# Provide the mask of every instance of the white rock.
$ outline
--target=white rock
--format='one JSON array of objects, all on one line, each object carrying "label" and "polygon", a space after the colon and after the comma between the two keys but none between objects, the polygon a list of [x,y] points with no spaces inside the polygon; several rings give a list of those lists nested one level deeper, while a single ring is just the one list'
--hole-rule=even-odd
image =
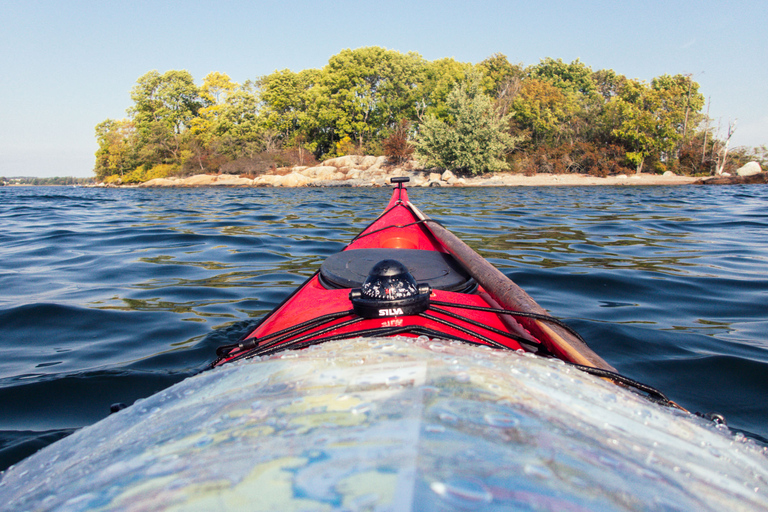
[{"label": "white rock", "polygon": [[439,173],[434,173],[434,172],[429,174],[429,178],[428,178],[430,182],[433,181],[439,181],[441,176]]},{"label": "white rock", "polygon": [[374,165],[377,161],[377,157],[373,156],[364,156],[357,165],[362,168],[369,168]]},{"label": "white rock", "polygon": [[327,177],[332,175],[337,172],[337,168],[334,166],[328,166],[324,165],[322,166],[317,166],[308,168],[301,171],[300,170],[300,174],[306,177],[312,178],[327,179],[331,179]]},{"label": "white rock", "polygon": [[156,178],[143,183],[139,184],[139,187],[164,187],[175,186],[179,185],[179,180],[175,179],[163,178]]},{"label": "white rock", "polygon": [[253,184],[253,180],[246,178],[240,178],[239,176],[229,175],[222,175],[212,184],[215,186],[249,186]]},{"label": "white rock", "polygon": [[362,161],[364,157],[356,155],[347,155],[345,156],[339,157],[327,160],[323,162],[323,166],[346,167],[353,167],[358,165]]},{"label": "white rock", "polygon": [[663,176],[667,177],[676,176],[676,174],[674,172],[670,171],[665,171],[663,174]]},{"label": "white rock", "polygon": [[628,179],[628,176],[624,174],[621,174],[617,176],[617,179]]},{"label": "white rock", "polygon": [[377,156],[375,162],[371,165],[369,169],[376,169],[380,167],[385,164],[387,160],[387,156],[379,156],[378,158]]},{"label": "white rock", "polygon": [[195,175],[187,178],[183,180],[183,184],[189,186],[204,186],[213,184],[216,180],[218,176],[208,175]]},{"label": "white rock", "polygon": [[750,176],[758,174],[762,171],[760,164],[757,162],[753,161],[746,164],[737,170],[737,175],[742,176]]},{"label": "white rock", "polygon": [[303,175],[299,173],[294,172],[282,177],[281,186],[286,187],[302,187],[307,185],[312,180]]},{"label": "white rock", "polygon": [[449,170],[447,170],[443,172],[441,176],[441,180],[444,181],[448,182],[451,178],[455,178],[455,175]]},{"label": "white rock", "polygon": [[386,178],[386,174],[383,170],[379,169],[369,169],[364,171],[361,171],[360,176],[361,179],[377,179]]},{"label": "white rock", "polygon": [[263,185],[274,185],[275,180],[283,178],[279,176],[268,174],[259,176],[254,179],[254,184]]}]

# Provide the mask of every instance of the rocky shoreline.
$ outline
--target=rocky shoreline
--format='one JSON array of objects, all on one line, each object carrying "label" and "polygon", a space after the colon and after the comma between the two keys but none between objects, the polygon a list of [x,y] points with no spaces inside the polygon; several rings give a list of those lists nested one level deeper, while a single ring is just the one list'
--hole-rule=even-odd
[{"label": "rocky shoreline", "polygon": [[668,172],[663,175],[649,174],[619,175],[602,178],[584,174],[538,174],[531,176],[513,173],[497,173],[482,177],[459,177],[450,171],[439,172],[424,168],[414,160],[400,166],[388,165],[385,157],[351,155],[327,160],[318,165],[310,167],[302,166],[275,169],[270,173],[254,177],[250,176],[224,174],[212,175],[208,174],[196,175],[184,178],[157,178],[132,187],[206,187],[215,186],[238,187],[367,187],[388,186],[391,177],[409,176],[410,186],[433,187],[538,186],[621,185],[665,185],[747,183],[768,183],[768,174],[762,172],[747,179],[743,176],[707,178],[680,176]]}]

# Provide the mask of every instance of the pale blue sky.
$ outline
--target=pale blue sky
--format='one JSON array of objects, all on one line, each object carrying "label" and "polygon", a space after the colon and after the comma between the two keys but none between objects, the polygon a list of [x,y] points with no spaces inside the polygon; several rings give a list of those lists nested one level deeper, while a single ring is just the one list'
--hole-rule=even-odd
[{"label": "pale blue sky", "polygon": [[221,71],[239,83],[284,68],[295,70],[324,67],[329,58],[345,48],[380,46],[404,52],[415,51],[428,60],[447,57],[474,64],[497,52],[505,54],[512,63],[535,64],[547,56],[569,62],[578,58],[593,69],[610,68],[626,76],[647,81],[665,73],[691,73],[711,102],[710,116],[725,129],[730,120],[739,119],[732,144],[749,146],[768,145],[768,0],[684,1],[667,0],[554,2],[516,1],[313,1],[261,1],[227,0],[200,3],[173,1],[3,0],[0,11],[0,176],[92,176],[95,149],[94,126],[106,118],[123,118],[131,103],[129,94],[138,77],[151,70],[188,69],[199,84],[210,71]]}]

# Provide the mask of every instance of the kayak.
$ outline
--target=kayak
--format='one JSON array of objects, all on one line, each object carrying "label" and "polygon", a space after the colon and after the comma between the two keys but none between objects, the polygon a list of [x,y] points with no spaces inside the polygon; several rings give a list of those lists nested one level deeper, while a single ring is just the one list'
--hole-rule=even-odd
[{"label": "kayak", "polygon": [[260,325],[236,345],[220,347],[214,367],[244,358],[270,354],[287,349],[302,348],[322,342],[359,336],[430,336],[500,349],[521,350],[592,368],[614,371],[612,367],[589,348],[581,337],[566,325],[551,317],[526,293],[450,232],[424,214],[408,200],[406,177],[391,179],[397,185],[383,213],[357,236],[344,250],[328,258],[314,275],[261,321]]},{"label": "kayak", "polygon": [[299,349],[325,342],[363,336],[426,336],[504,350],[519,350],[564,361],[592,374],[608,378],[647,394],[649,398],[679,408],[660,391],[622,376],[588,346],[581,336],[566,324],[550,316],[527,293],[439,223],[428,217],[409,201],[407,189],[408,177],[396,177],[391,180],[396,186],[383,213],[350,242],[343,250],[325,260],[318,271],[281,304],[263,318],[256,328],[236,344],[219,347],[213,367],[251,357],[268,355],[289,349]]},{"label": "kayak", "polygon": [[237,343],[220,347],[212,368],[124,409],[49,446],[4,472],[0,478],[0,500],[3,510],[426,510],[768,510],[768,461],[765,448],[717,423],[689,413],[658,391],[620,375],[565,324],[550,317],[533,299],[449,232],[409,202],[404,180],[395,180],[396,187],[383,213]]}]

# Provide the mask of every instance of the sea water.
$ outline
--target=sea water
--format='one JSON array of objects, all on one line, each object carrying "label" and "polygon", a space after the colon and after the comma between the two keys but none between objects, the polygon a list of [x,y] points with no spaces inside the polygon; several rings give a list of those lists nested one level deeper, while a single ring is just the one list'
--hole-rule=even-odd
[{"label": "sea water", "polygon": [[[215,347],[236,340],[379,214],[389,198],[389,189],[108,189],[49,187],[0,187],[0,469],[46,445],[108,415],[112,404],[131,404],[204,369],[215,358]],[[768,435],[768,241],[768,186],[732,186],[410,189],[411,200],[430,216],[436,218],[531,294],[545,308],[577,329],[596,352],[624,374],[658,388],[690,411],[723,413],[732,428],[763,442]]]}]

